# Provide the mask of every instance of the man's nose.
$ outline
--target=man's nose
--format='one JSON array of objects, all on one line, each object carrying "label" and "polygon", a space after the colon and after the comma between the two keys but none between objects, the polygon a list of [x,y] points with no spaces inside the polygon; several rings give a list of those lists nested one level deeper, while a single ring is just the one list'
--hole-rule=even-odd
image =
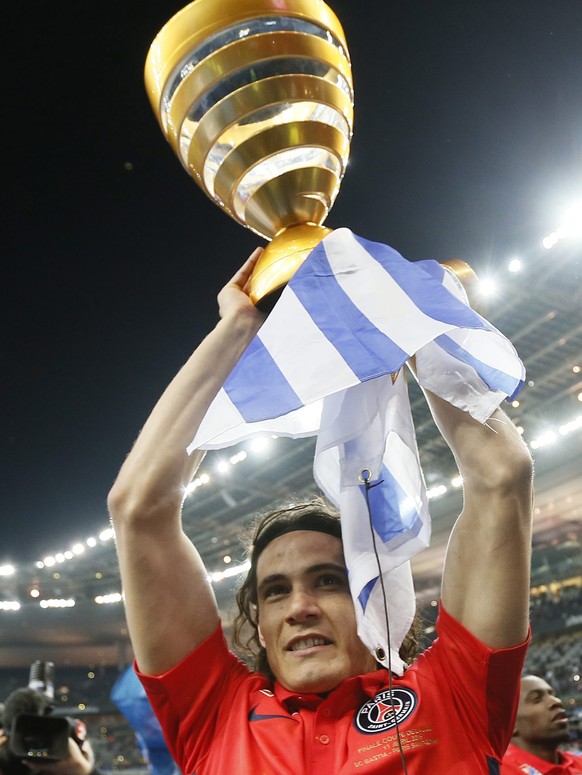
[{"label": "man's nose", "polygon": [[320,614],[320,608],[316,596],[306,589],[302,588],[291,591],[288,600],[287,620],[301,622],[310,617],[318,617]]}]

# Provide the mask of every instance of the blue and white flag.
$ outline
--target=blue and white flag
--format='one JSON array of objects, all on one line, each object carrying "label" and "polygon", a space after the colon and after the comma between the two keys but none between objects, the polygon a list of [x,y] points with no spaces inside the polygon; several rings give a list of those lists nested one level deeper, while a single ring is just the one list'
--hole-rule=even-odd
[{"label": "blue and white flag", "polygon": [[[409,559],[430,543],[430,518],[403,367],[413,355],[419,384],[484,422],[505,398],[514,398],[524,384],[524,367],[510,342],[491,324],[469,307],[462,287],[451,272],[435,261],[409,262],[388,246],[362,239],[343,227],[330,233],[318,244],[291,280],[210,407],[188,449],[219,449],[265,433],[294,437],[317,435],[313,476],[325,496],[340,509],[345,556],[360,637],[379,661],[400,675],[406,667],[397,652],[414,618],[415,604]],[[386,619],[380,575],[387,593],[388,623]]]}]

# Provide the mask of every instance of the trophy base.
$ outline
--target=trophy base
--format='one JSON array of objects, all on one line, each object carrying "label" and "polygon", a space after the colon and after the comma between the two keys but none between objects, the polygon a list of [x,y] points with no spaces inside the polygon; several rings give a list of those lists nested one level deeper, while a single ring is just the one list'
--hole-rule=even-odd
[{"label": "trophy base", "polygon": [[272,309],[286,285],[313,249],[332,229],[317,224],[301,224],[287,227],[277,234],[267,246],[256,265],[250,280],[249,298],[261,310],[268,313]]}]

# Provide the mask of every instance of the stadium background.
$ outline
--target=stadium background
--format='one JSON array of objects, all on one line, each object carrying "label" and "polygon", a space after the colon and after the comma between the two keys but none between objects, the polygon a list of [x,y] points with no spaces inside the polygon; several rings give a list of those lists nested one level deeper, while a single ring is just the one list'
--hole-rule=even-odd
[{"label": "stadium background", "polygon": [[[37,659],[55,662],[58,712],[86,718],[102,768],[125,771],[145,766],[129,727],[110,700],[111,687],[133,660],[121,604],[115,551],[105,509],[106,491],[154,401],[196,342],[215,323],[215,294],[257,241],[202,196],[165,144],[143,90],[142,69],[149,44],[164,22],[184,4],[167,0],[88,0],[81,11],[70,4],[11,5],[7,11],[3,97],[11,125],[4,158],[3,253],[8,259],[2,282],[2,421],[0,516],[0,700],[27,681],[30,664]],[[516,405],[505,407],[533,452],[536,469],[535,533],[532,572],[532,646],[527,664],[553,682],[574,718],[582,706],[582,418],[582,7],[578,0],[533,0],[349,2],[331,2],[345,29],[354,66],[356,123],[348,172],[328,221],[331,227],[346,225],[366,238],[390,243],[410,259],[459,257],[471,263],[482,283],[476,305],[515,345],[526,366],[528,381]],[[274,504],[312,493],[313,440],[264,439],[259,443],[208,455],[185,507],[185,525],[206,560],[226,622],[242,558],[240,535],[254,514]],[[413,380],[410,391],[424,472],[432,496],[433,542],[413,563],[418,599],[430,643],[444,546],[461,501],[453,460],[439,437]]]}]

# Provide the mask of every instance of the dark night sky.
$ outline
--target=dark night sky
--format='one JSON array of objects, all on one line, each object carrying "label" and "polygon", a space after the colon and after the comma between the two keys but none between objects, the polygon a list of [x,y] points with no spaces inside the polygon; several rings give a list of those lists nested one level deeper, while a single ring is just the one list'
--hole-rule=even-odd
[{"label": "dark night sky", "polygon": [[[221,213],[188,177],[162,136],[145,94],[142,70],[149,45],[159,29],[184,4],[167,0],[91,0],[82,4],[42,0],[5,11],[2,103],[4,107],[2,270],[1,412],[0,560],[32,561],[106,525],[106,493],[153,403],[188,354],[217,318],[215,295],[260,239]],[[499,266],[512,254],[539,250],[540,239],[555,227],[563,209],[582,194],[582,0],[404,0],[330,0],[348,38],[355,80],[355,131],[348,171],[326,225],[348,226],[362,236],[390,244],[410,259],[464,257],[480,272]]]}]

